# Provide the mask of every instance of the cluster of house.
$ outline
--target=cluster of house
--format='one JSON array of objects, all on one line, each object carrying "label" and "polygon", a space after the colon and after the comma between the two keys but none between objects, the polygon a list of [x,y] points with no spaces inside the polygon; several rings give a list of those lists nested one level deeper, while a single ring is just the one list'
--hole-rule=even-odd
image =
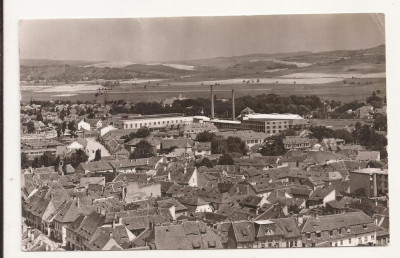
[{"label": "cluster of house", "polygon": [[[119,117],[120,126],[105,124],[99,118],[95,124],[83,119],[76,127],[83,132],[80,137],[61,141],[55,139],[22,141],[22,151],[31,159],[49,151],[64,160],[81,148],[88,156],[88,161],[79,163],[76,167],[68,166],[32,168],[22,170],[23,224],[22,249],[27,250],[102,250],[251,248],[385,245],[389,243],[388,178],[387,161],[380,159],[379,152],[368,151],[357,145],[349,145],[340,139],[324,139],[320,142],[314,139],[309,139],[303,130],[298,136],[288,136],[283,141],[287,153],[281,156],[262,156],[254,150],[263,145],[268,133],[251,130],[223,130],[214,124],[203,121],[185,121],[173,114],[161,116]],[[205,131],[214,133],[223,137],[239,137],[247,146],[248,154],[233,158],[234,165],[222,165],[218,163],[221,154],[212,153],[211,142],[196,142],[196,135]],[[155,129],[144,139],[153,147],[153,156],[148,158],[130,159],[130,155],[142,139],[136,137],[126,142],[124,136],[144,126]],[[212,162],[212,167],[198,166],[198,161],[206,157]],[[96,161],[96,152],[101,149],[101,159]],[[95,130],[96,137],[87,134]]]},{"label": "cluster of house", "polygon": [[[185,116],[178,114],[150,115],[146,116],[125,114],[109,115],[110,106],[93,104],[54,105],[47,107],[33,104],[22,106],[21,123],[33,122],[35,134],[27,133],[27,128],[22,126],[21,151],[31,161],[48,152],[61,158],[59,166],[22,169],[23,226],[23,250],[101,250],[254,248],[377,245],[387,245],[389,241],[388,184],[387,160],[380,160],[379,152],[367,151],[359,145],[347,145],[342,139],[324,139],[320,142],[309,138],[308,130],[301,130],[308,125],[308,121],[295,114],[259,114],[246,107],[236,118],[232,102],[232,120],[215,119],[212,99],[212,118],[201,116]],[[219,165],[220,154],[213,153],[211,142],[196,142],[196,136],[203,132],[213,133],[223,138],[238,137],[245,143],[247,154],[233,157],[233,165]],[[297,136],[286,136],[282,141],[287,153],[281,156],[261,156],[258,152],[267,137],[288,129],[300,129]],[[152,157],[136,159],[129,158],[143,139],[150,144]],[[79,150],[83,150],[89,158],[75,167],[63,163]],[[73,123],[77,138],[70,138],[69,128],[64,128],[61,138],[52,124]],[[152,131],[147,137],[126,140],[126,135],[146,127]],[[198,161],[206,157],[213,167],[200,166]],[[87,112],[89,108],[97,114],[97,118],[89,119]],[[42,116],[40,121],[36,120],[38,112]],[[173,99],[164,103],[171,105]],[[123,108],[131,108],[127,103]]]},{"label": "cluster of house", "polygon": [[383,106],[382,108],[374,108],[373,106],[369,105],[365,105],[353,111],[354,110],[348,110],[347,113],[356,113],[357,117],[361,118],[362,119],[372,119],[375,113],[376,114],[386,114],[387,112],[387,106]]}]

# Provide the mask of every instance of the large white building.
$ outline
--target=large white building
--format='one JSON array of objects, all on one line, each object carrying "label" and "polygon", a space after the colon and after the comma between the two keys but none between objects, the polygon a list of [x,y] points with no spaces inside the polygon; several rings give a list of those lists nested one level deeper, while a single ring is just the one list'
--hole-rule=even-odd
[{"label": "large white building", "polygon": [[137,129],[145,127],[157,129],[158,128],[177,128],[181,126],[193,123],[193,116],[184,116],[181,114],[177,114],[173,113],[171,114],[165,114],[153,115],[139,116],[131,118],[126,120],[122,120],[124,129]]}]

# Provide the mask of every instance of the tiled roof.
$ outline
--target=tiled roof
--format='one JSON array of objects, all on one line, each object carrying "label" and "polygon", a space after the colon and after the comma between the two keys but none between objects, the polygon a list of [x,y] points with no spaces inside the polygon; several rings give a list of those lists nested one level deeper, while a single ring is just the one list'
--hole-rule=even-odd
[{"label": "tiled roof", "polygon": [[332,230],[338,228],[345,228],[351,226],[368,224],[373,222],[372,218],[362,212],[351,212],[347,213],[331,215],[321,216],[317,218],[308,218],[305,223],[300,232],[310,232],[321,231]]}]

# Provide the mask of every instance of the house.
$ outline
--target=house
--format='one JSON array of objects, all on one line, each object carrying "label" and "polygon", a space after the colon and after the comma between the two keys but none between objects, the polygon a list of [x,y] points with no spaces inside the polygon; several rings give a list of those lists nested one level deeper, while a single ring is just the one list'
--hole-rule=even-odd
[{"label": "house", "polygon": [[365,106],[363,106],[357,109],[356,112],[359,118],[364,119],[372,119],[373,117],[374,111],[374,107],[369,105]]},{"label": "house", "polygon": [[350,171],[350,192],[358,194],[363,196],[370,197],[384,196],[388,194],[389,187],[388,186],[388,169],[380,168],[364,168]]},{"label": "house", "polygon": [[314,141],[313,140],[306,137],[294,136],[287,136],[282,140],[286,150],[297,149],[303,149],[301,150],[310,149],[312,146]]},{"label": "house", "polygon": [[190,214],[200,212],[213,212],[213,209],[210,203],[203,200],[203,198],[195,196],[183,196],[178,198],[178,201],[188,208],[187,209],[189,210],[187,211],[189,215]]},{"label": "house", "polygon": [[100,214],[95,211],[86,216],[81,215],[76,218],[71,224],[66,227],[67,241],[67,248],[71,250],[89,250],[92,248],[88,248],[88,244],[89,244],[92,237],[98,228],[105,224],[106,218],[105,216]]},{"label": "house", "polygon": [[269,137],[269,135],[265,133],[261,132],[257,132],[250,130],[242,130],[240,131],[229,131],[217,132],[216,134],[221,136],[224,138],[233,137],[237,137],[241,139],[245,143],[248,148],[250,148],[257,144],[262,144],[267,137]]},{"label": "house", "polygon": [[191,152],[194,145],[194,141],[189,138],[178,138],[176,139],[162,139],[161,142],[161,149],[165,151],[167,150],[171,150],[171,151],[175,148],[181,148],[185,149],[185,151],[190,153]]},{"label": "house", "polygon": [[172,216],[174,220],[175,220],[181,216],[187,216],[188,208],[174,198],[169,198],[171,199],[166,199],[157,201],[157,203],[158,207],[163,208],[168,208],[172,206],[174,206],[174,213]]},{"label": "house", "polygon": [[[63,247],[67,245],[67,233],[66,229],[71,223],[77,219],[79,215],[84,213],[84,209],[81,208],[79,197],[75,200],[69,201],[64,203],[56,213],[54,219],[53,218],[54,228],[54,238],[61,242]],[[84,208],[87,209],[87,207]]]},{"label": "house", "polygon": [[339,246],[376,245],[376,234],[378,227],[373,222],[372,218],[362,212],[350,212],[346,213],[312,217],[307,219],[301,227],[301,231],[303,244],[304,247]]},{"label": "house", "polygon": [[79,130],[83,130],[90,131],[91,129],[91,125],[88,123],[84,121],[84,119],[82,120],[78,123],[77,128]]},{"label": "house", "polygon": [[328,188],[319,188],[314,191],[311,195],[306,202],[307,208],[326,207],[326,203],[333,201],[336,199],[336,192],[334,188],[326,187]]},{"label": "house", "polygon": [[108,161],[104,160],[99,160],[101,161],[84,162],[80,163],[76,168],[75,170],[75,174],[85,175],[90,174],[96,176],[101,176],[105,177],[106,181],[106,182],[110,182],[115,178],[116,174],[113,168]]},{"label": "house", "polygon": [[356,159],[358,161],[380,161],[380,152],[378,151],[359,151],[357,156]]},{"label": "house", "polygon": [[193,124],[188,124],[184,126],[183,130],[183,134],[185,137],[189,137],[193,139],[197,136],[197,134],[204,132],[214,133],[218,131],[217,127],[214,124],[210,123],[191,123]]},{"label": "house", "polygon": [[194,153],[196,157],[202,157],[211,155],[211,142],[196,142],[194,148]]},{"label": "house", "polygon": [[151,249],[164,250],[181,250],[204,249],[222,249],[223,247],[220,235],[219,236],[203,222],[199,221],[185,221],[181,224],[175,225],[155,226],[153,232],[148,239],[149,245]]},{"label": "house", "polygon": [[161,185],[157,183],[149,184],[141,184],[141,185],[135,182],[129,182],[123,192],[123,198],[126,203],[130,203],[138,201],[146,200],[151,197],[157,197],[161,196]]},{"label": "house", "polygon": [[56,206],[51,198],[45,198],[45,194],[37,193],[27,200],[27,202],[23,204],[23,215],[26,220],[27,225],[33,227],[50,236],[50,230],[48,226],[44,221],[52,214],[56,211]]},{"label": "house", "polygon": [[100,132],[100,136],[103,136],[111,131],[118,130],[118,128],[117,128],[112,125],[108,125],[108,126],[101,128]]},{"label": "house", "polygon": [[144,138],[135,138],[125,143],[125,147],[132,153],[136,148],[137,144],[143,140],[147,142],[152,146],[153,150],[152,150],[154,155],[158,154],[157,153],[157,151],[159,151],[161,147],[161,143],[160,140],[152,136],[150,136],[143,139]]},{"label": "house", "polygon": [[71,150],[83,149],[83,150],[85,149],[88,142],[87,141],[87,140],[80,137],[79,137],[75,139],[71,144],[66,147]]}]

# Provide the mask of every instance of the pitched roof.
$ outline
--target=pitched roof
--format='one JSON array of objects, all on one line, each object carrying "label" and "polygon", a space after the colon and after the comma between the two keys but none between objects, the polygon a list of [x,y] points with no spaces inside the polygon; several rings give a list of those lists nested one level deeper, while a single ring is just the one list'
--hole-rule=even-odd
[{"label": "pitched roof", "polygon": [[232,223],[235,238],[238,243],[251,243],[255,241],[255,228],[253,222],[245,221],[238,221]]},{"label": "pitched roof", "polygon": [[317,188],[311,195],[308,200],[312,201],[316,201],[324,199],[325,197],[333,191],[335,191],[335,189],[331,187],[328,187],[324,188]]},{"label": "pitched roof", "polygon": [[378,151],[359,151],[357,156],[356,159],[358,161],[366,161],[375,160],[379,160],[380,154],[380,152]]},{"label": "pitched roof", "polygon": [[201,221],[185,221],[179,225],[157,226],[154,228],[155,242],[156,249],[162,249],[160,250],[171,249],[176,249],[180,250],[185,249],[199,249],[222,248],[221,239],[209,228]]},{"label": "pitched roof", "polygon": [[101,171],[108,170],[112,170],[113,168],[108,161],[102,160],[98,160],[100,161],[84,162],[80,163],[80,164],[84,170],[87,170],[91,172]]},{"label": "pitched roof", "polygon": [[295,218],[279,218],[277,219],[271,219],[271,221],[273,221],[284,234],[284,237],[287,238],[291,238],[300,237],[301,235],[301,233],[296,220]]},{"label": "pitched roof", "polygon": [[350,226],[368,224],[373,222],[372,218],[362,212],[351,212],[347,213],[339,214],[332,215],[318,216],[318,218],[308,218],[302,227],[301,232],[310,232],[321,231],[332,230],[338,228],[345,228]]}]

